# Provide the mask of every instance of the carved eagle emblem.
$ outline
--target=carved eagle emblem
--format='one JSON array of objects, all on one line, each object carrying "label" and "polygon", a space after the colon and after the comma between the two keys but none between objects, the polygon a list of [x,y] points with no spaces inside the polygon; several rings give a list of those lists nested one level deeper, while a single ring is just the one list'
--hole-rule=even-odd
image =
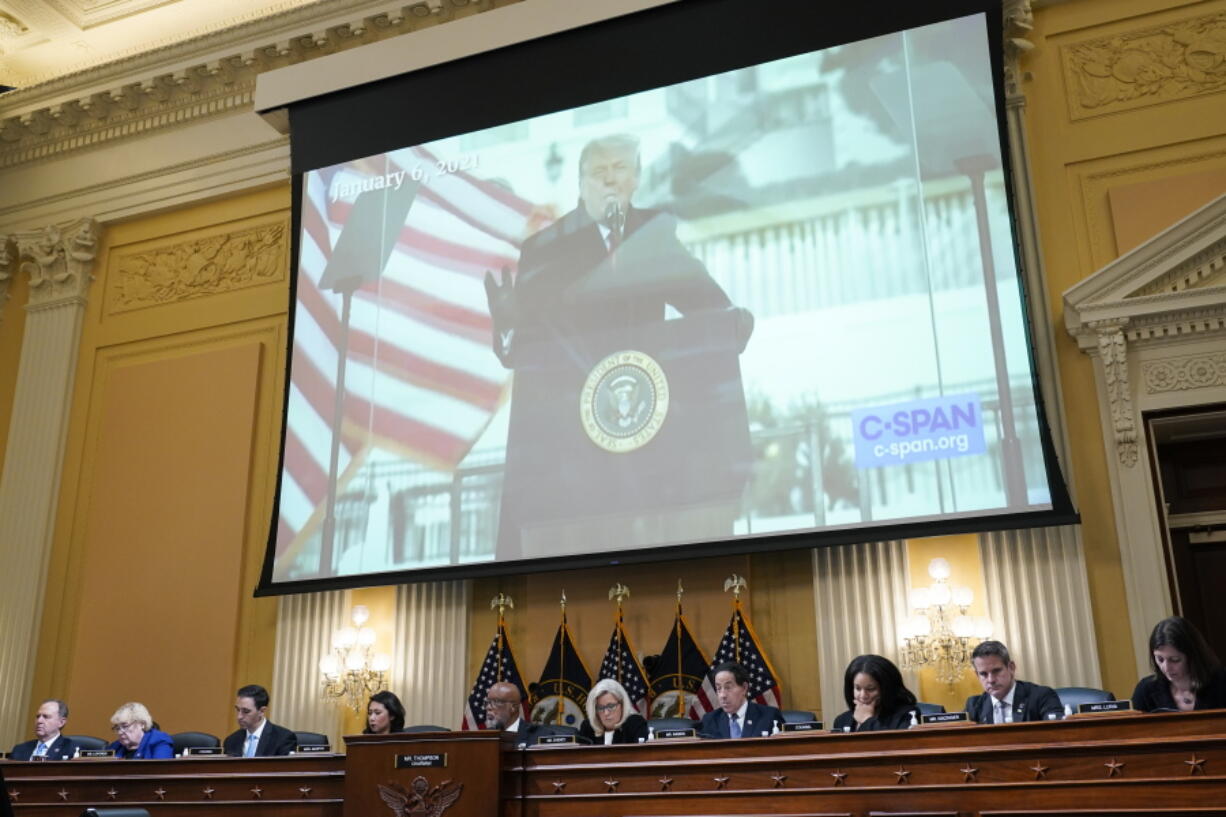
[{"label": "carved eagle emblem", "polygon": [[425,777],[419,776],[412,780],[408,789],[398,782],[389,785],[377,784],[380,797],[396,817],[439,817],[456,802],[462,793],[463,784],[447,780],[432,788]]}]

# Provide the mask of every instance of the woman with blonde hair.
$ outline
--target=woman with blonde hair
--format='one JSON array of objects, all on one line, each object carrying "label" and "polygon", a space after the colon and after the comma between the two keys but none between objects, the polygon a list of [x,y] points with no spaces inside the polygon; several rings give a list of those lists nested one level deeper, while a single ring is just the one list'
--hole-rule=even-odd
[{"label": "woman with blonde hair", "polygon": [[599,681],[588,694],[586,705],[587,719],[580,725],[579,735],[597,744],[614,744],[637,743],[648,738],[648,725],[646,720],[636,712],[625,688],[617,680],[605,678]]},{"label": "woman with blonde hair", "polygon": [[111,717],[110,721],[117,738],[108,748],[114,750],[116,757],[130,759],[173,758],[174,754],[172,739],[169,735],[155,728],[153,720],[147,708],[139,702],[128,702],[119,707]]}]

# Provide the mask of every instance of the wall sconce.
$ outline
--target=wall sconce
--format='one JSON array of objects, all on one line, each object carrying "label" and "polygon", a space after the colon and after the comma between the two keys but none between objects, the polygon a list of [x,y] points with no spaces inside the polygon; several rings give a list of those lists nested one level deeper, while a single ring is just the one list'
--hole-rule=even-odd
[{"label": "wall sconce", "polygon": [[319,669],[323,677],[323,697],[330,702],[347,705],[356,713],[361,713],[370,695],[387,688],[391,658],[385,654],[372,652],[377,635],[372,628],[364,626],[370,615],[367,606],[357,604],[352,611],[353,626],[346,626],[334,632],[332,639],[332,652],[320,659]]},{"label": "wall sconce", "polygon": [[937,680],[952,687],[967,669],[974,648],[970,639],[976,644],[990,637],[994,628],[990,618],[968,616],[967,611],[973,600],[973,591],[966,587],[950,587],[948,583],[951,572],[950,563],[944,558],[935,558],[929,564],[928,571],[934,582],[928,587],[912,588],[910,595],[911,608],[915,611],[903,627],[902,663],[905,669],[918,669],[926,666],[935,668]]}]

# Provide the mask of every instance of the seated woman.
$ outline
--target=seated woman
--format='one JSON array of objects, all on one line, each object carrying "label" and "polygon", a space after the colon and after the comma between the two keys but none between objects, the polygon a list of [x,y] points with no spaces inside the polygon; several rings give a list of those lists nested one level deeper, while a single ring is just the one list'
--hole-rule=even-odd
[{"label": "seated woman", "polygon": [[910,726],[913,712],[917,723],[919,719],[915,695],[906,688],[899,670],[890,660],[877,655],[863,655],[854,659],[845,670],[844,694],[849,710],[839,715],[834,722],[834,731],[867,731],[905,729]]},{"label": "seated woman", "polygon": [[627,692],[617,680],[605,678],[599,681],[588,694],[586,706],[587,719],[583,721],[579,729],[580,736],[598,744],[619,744],[636,743],[647,738],[649,733],[647,721],[636,712]]},{"label": "seated woman", "polygon": [[1176,616],[1165,619],[1157,624],[1151,633],[1149,646],[1154,674],[1140,679],[1132,695],[1133,707],[1139,711],[1190,710],[1226,708],[1226,673],[1215,653],[1195,627],[1184,618]]},{"label": "seated woman", "polygon": [[385,734],[402,732],[404,728],[405,716],[405,710],[400,700],[394,693],[385,690],[376,693],[369,698],[367,709],[367,727],[363,730],[363,734]]},{"label": "seated woman", "polygon": [[121,706],[111,717],[110,721],[118,739],[107,747],[115,751],[116,757],[145,759],[158,758],[172,758],[174,755],[172,739],[169,735],[155,728],[153,720],[148,710],[142,703],[130,702]]}]

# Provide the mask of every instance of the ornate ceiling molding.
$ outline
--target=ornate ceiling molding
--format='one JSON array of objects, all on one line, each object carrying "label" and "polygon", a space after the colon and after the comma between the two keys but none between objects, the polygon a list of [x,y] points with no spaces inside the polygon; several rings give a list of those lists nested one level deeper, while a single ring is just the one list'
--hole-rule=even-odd
[{"label": "ornate ceiling molding", "polygon": [[[185,124],[193,120],[251,109],[256,77],[260,73],[419,30],[522,0],[424,0],[412,4],[329,0],[151,51],[0,96],[0,168],[33,162],[99,144]],[[236,51],[235,44],[245,41],[259,43]],[[338,8],[355,15],[347,19],[337,17]]]}]

